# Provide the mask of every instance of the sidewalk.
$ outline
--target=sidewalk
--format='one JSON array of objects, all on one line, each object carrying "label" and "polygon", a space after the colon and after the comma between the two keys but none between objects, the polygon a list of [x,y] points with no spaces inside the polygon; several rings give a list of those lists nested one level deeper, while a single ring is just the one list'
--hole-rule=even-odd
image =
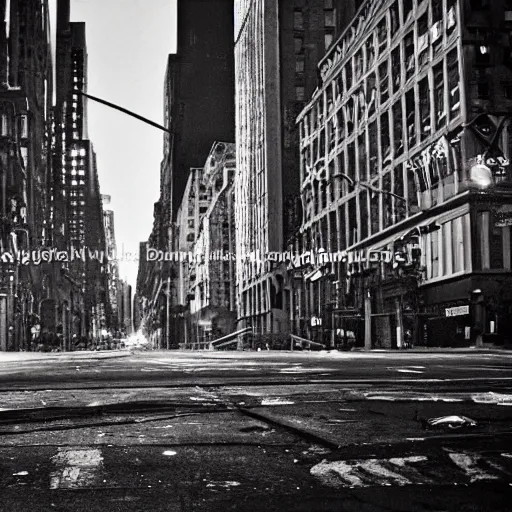
[{"label": "sidewalk", "polygon": [[512,354],[512,346],[508,345],[503,347],[491,346],[478,347],[474,346],[470,347],[460,347],[455,348],[449,347],[416,347],[405,349],[391,349],[381,348],[368,350],[359,347],[352,350],[352,352],[365,353],[391,353],[396,354],[419,353],[458,353],[465,354],[488,353],[497,353]]},{"label": "sidewalk", "polygon": [[0,363],[32,361],[64,361],[90,359],[106,359],[124,357],[131,355],[131,352],[127,350],[111,350],[109,351],[87,351],[65,352],[0,352]]}]

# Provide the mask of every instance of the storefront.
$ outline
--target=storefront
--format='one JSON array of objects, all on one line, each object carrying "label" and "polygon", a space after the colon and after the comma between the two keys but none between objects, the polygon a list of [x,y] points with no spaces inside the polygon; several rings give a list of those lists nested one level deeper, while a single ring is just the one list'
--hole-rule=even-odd
[{"label": "storefront", "polygon": [[467,347],[475,343],[474,335],[474,330],[472,329],[471,308],[468,301],[460,301],[458,302],[450,302],[429,306],[421,309],[418,315],[419,323],[418,336],[416,340],[416,345],[430,347]]},{"label": "storefront", "polygon": [[417,341],[427,346],[448,347],[463,347],[487,344],[501,345],[509,342],[512,335],[512,277],[505,275],[486,275],[480,274],[458,280],[429,287],[423,290],[424,304],[420,309],[419,314],[422,337]]}]

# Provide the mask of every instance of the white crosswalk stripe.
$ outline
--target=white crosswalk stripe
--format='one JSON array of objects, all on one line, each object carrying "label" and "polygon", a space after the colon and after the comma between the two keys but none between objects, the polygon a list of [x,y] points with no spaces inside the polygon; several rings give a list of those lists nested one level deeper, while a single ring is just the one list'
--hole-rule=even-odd
[{"label": "white crosswalk stripe", "polygon": [[79,447],[73,448],[63,448],[51,459],[55,469],[50,475],[50,489],[68,489],[88,487],[94,486],[98,479],[103,462],[103,457],[99,448]]},{"label": "white crosswalk stripe", "polygon": [[394,486],[419,485],[440,485],[461,483],[472,483],[480,481],[511,481],[512,473],[507,469],[505,461],[511,461],[508,453],[483,455],[475,452],[451,452],[447,453],[448,457],[432,458],[422,455],[381,459],[374,458],[331,461],[324,460],[311,468],[310,473],[325,485],[336,488],[347,487]]},{"label": "white crosswalk stripe", "polygon": [[511,474],[501,465],[492,460],[477,453],[471,452],[453,452],[449,454],[450,459],[462,470],[463,470],[470,479],[471,483],[483,480],[500,480],[505,475],[511,476]]}]

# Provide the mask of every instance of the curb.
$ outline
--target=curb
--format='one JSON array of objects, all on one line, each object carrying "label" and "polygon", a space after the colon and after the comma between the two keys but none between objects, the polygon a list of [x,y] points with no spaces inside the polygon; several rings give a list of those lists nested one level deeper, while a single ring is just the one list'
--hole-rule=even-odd
[{"label": "curb", "polygon": [[[109,354],[101,355],[96,352],[81,353],[77,358],[78,353],[70,352],[64,352],[59,355],[51,354],[32,357],[17,357],[3,359],[0,353],[0,364],[5,363],[14,363],[38,361],[78,361],[86,359],[99,360],[126,357],[132,355],[130,352],[126,353]],[[91,357],[94,355],[98,356],[100,357]]]}]

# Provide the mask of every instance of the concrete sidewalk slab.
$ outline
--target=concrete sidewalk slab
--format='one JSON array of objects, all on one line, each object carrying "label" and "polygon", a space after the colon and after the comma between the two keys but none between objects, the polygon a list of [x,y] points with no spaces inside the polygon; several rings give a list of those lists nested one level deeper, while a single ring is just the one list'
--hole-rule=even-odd
[{"label": "concrete sidewalk slab", "polygon": [[0,363],[35,361],[65,361],[91,359],[106,359],[124,357],[132,355],[130,351],[110,351],[106,352],[86,351],[80,352],[68,352],[58,353],[52,352],[48,353],[38,352],[0,352]]}]

